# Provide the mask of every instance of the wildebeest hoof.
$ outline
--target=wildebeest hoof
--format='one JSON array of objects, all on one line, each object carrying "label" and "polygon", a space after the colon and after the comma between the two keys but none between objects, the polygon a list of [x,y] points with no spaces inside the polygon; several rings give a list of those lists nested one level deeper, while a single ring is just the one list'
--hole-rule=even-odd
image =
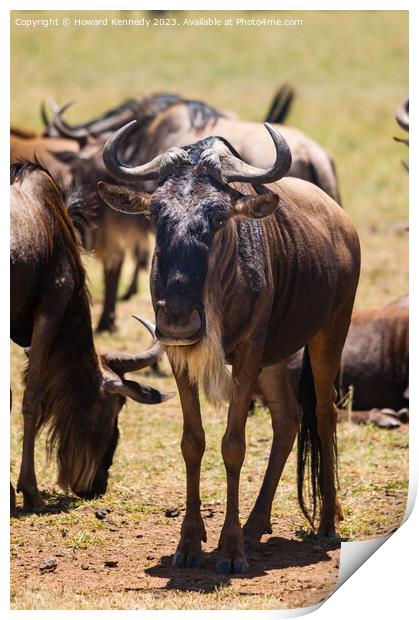
[{"label": "wildebeest hoof", "polygon": [[172,564],[172,568],[197,568],[201,565],[202,561],[201,555],[193,553],[189,554],[185,554],[181,552],[176,552],[173,557]]},{"label": "wildebeest hoof", "polygon": [[244,548],[246,552],[250,552],[253,549],[254,545],[254,541],[250,538],[245,537],[244,540]]},{"label": "wildebeest hoof", "polygon": [[244,553],[244,543],[242,530],[239,524],[225,524],[221,532],[218,547],[220,551],[219,557],[221,558],[217,563],[217,571],[222,574],[242,574],[247,570],[248,566]]},{"label": "wildebeest hoof", "polygon": [[317,539],[321,539],[334,538],[336,537],[336,529],[334,524],[323,524],[325,525],[320,524],[317,534]]},{"label": "wildebeest hoof", "polygon": [[204,523],[201,517],[197,520],[185,519],[182,525],[181,536],[179,544],[173,557],[172,564],[172,568],[193,568],[199,566],[201,562],[201,550],[202,552],[201,541],[206,542],[207,538]]},{"label": "wildebeest hoof", "polygon": [[98,325],[96,329],[96,333],[101,333],[106,332],[113,333],[117,331],[117,327],[115,322],[113,321],[105,320],[101,320]]},{"label": "wildebeest hoof", "polygon": [[259,513],[252,513],[243,527],[243,534],[245,541],[245,549],[250,550],[253,546],[255,544],[259,543],[263,534],[272,534],[272,527],[269,516]]},{"label": "wildebeest hoof", "polygon": [[29,494],[24,492],[23,511],[29,513],[42,514],[46,510],[44,501],[41,497],[39,493]]},{"label": "wildebeest hoof", "polygon": [[128,288],[124,295],[123,295],[119,298],[121,302],[122,301],[127,301],[131,299],[131,297],[132,297],[138,293],[137,288]]},{"label": "wildebeest hoof", "polygon": [[224,575],[231,574],[241,575],[245,573],[248,568],[248,564],[245,558],[240,558],[231,560],[223,558],[217,562],[217,572]]}]

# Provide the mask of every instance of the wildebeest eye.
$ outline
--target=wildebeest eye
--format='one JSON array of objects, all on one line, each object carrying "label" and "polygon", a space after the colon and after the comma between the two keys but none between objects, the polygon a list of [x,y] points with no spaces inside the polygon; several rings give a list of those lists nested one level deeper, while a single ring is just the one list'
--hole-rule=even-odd
[{"label": "wildebeest eye", "polygon": [[214,215],[212,222],[213,225],[216,230],[217,230],[222,227],[226,220],[225,219],[225,218],[219,215]]}]

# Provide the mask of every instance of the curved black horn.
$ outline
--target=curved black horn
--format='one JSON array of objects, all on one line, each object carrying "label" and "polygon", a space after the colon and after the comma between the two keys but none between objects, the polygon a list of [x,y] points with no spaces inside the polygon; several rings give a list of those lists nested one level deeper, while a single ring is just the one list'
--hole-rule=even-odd
[{"label": "curved black horn", "polygon": [[48,128],[50,124],[50,120],[48,116],[47,109],[45,101],[44,100],[41,104],[40,113],[41,111],[41,118],[45,128]]},{"label": "curved black horn", "polygon": [[135,316],[149,331],[153,337],[154,340],[150,348],[144,353],[133,355],[121,353],[110,354],[106,355],[106,361],[110,368],[117,374],[121,376],[128,372],[133,372],[152,365],[158,362],[163,352],[163,345],[156,339],[154,326],[145,319]]},{"label": "curved black horn", "polygon": [[65,104],[59,108],[53,106],[53,117],[51,123],[60,134],[65,137],[76,140],[82,139],[86,139],[89,134],[88,130],[84,127],[81,126],[77,127],[71,127],[63,120],[62,115],[74,102],[70,101]]},{"label": "curved black horn", "polygon": [[268,123],[263,123],[269,133],[274,143],[276,152],[276,158],[272,167],[267,170],[257,168],[248,164],[234,156],[225,145],[220,141],[210,148],[203,152],[201,159],[206,167],[209,174],[213,176],[218,180],[226,183],[236,181],[255,183],[259,184],[268,183],[272,183],[282,178],[288,171],[292,162],[292,156],[288,145],[284,138]]},{"label": "curved black horn", "polygon": [[395,118],[400,127],[406,131],[409,131],[409,99],[405,100],[397,109]]},{"label": "curved black horn", "polygon": [[163,179],[171,173],[176,166],[186,163],[190,163],[187,153],[182,149],[176,147],[169,149],[166,153],[158,155],[154,159],[147,163],[136,167],[129,167],[120,162],[117,152],[120,143],[132,130],[139,123],[135,120],[127,124],[112,135],[105,144],[103,151],[103,160],[107,169],[117,178],[131,181]]}]

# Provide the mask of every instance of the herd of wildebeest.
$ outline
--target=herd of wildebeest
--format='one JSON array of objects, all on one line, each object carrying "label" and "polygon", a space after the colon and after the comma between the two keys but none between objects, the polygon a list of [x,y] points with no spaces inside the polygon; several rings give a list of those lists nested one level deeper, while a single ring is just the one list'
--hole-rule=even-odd
[{"label": "herd of wildebeest", "polygon": [[[332,537],[342,512],[336,493],[336,425],[339,415],[389,428],[408,420],[408,297],[382,307],[352,313],[360,269],[359,239],[341,200],[334,161],[321,146],[285,121],[295,92],[284,84],[275,96],[264,123],[240,119],[233,111],[217,110],[206,103],[165,92],[131,99],[90,122],[72,126],[64,118],[69,104],[42,106],[43,133],[11,128],[11,337],[28,355],[22,408],[24,428],[21,468],[17,485],[25,511],[42,511],[44,503],[37,485],[33,450],[38,431],[47,426],[50,449],[56,450],[59,486],[87,499],[106,493],[109,472],[119,437],[118,416],[127,398],[145,404],[158,404],[173,396],[124,376],[157,363],[166,352],[178,387],[184,420],[181,448],[186,467],[186,509],[173,567],[198,566],[206,530],[200,511],[200,467],[206,444],[198,394],[216,406],[228,401],[227,425],[221,448],[227,476],[227,508],[219,542],[218,572],[243,574],[247,567],[245,551],[270,529],[271,506],[285,464],[297,436],[297,482],[299,503],[312,528],[317,524],[319,536]],[[83,253],[90,250],[104,265],[104,301],[97,331],[115,331],[118,286],[125,254],[131,252],[135,266],[131,282],[120,302],[138,293],[139,270],[148,268],[151,235],[156,242],[151,262],[150,289],[156,326],[137,316],[154,337],[151,347],[143,353],[96,353]],[[245,424],[257,398],[270,410],[273,432],[272,448],[261,490],[243,528],[239,519],[239,478],[245,454]],[[400,128],[409,131],[408,100],[395,112]],[[16,495],[11,485],[11,506],[15,509]]]}]

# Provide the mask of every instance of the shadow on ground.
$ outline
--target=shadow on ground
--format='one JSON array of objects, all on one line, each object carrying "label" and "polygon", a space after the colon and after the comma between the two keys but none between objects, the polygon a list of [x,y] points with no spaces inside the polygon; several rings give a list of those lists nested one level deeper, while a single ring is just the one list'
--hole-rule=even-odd
[{"label": "shadow on ground", "polygon": [[247,555],[249,569],[245,575],[217,575],[215,568],[218,557],[218,551],[203,553],[201,567],[192,569],[175,569],[171,567],[172,556],[162,556],[158,564],[145,570],[149,576],[169,579],[163,589],[171,590],[192,591],[210,593],[223,586],[229,585],[232,579],[249,579],[266,575],[270,570],[286,569],[292,567],[303,567],[331,560],[328,552],[340,548],[340,542],[335,542],[321,545],[314,540],[309,542],[305,541],[290,540],[279,537],[272,537],[265,543],[261,543]]},{"label": "shadow on ground", "polygon": [[[67,513],[80,507],[81,499],[61,493],[52,491],[41,491],[41,496],[45,502],[45,506],[39,514],[42,515]],[[18,506],[10,512],[11,516],[18,519],[32,517],[35,513],[26,511],[21,507]]]}]

